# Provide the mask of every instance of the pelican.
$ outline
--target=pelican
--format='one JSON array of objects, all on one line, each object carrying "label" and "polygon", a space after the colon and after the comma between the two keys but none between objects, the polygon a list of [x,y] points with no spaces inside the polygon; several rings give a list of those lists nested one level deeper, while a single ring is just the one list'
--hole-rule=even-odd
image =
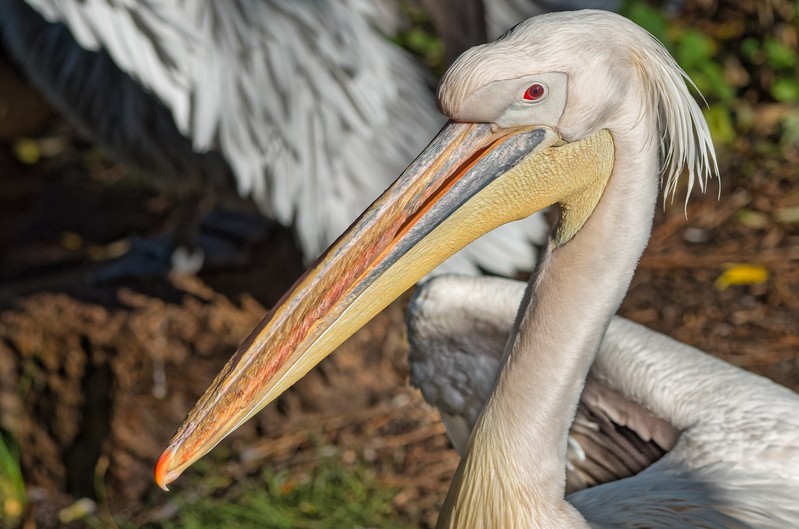
[{"label": "pelican", "polygon": [[[435,99],[423,68],[375,28],[392,25],[391,13],[366,0],[256,0],[155,2],[90,0],[0,0],[0,41],[32,81],[52,103],[81,130],[127,162],[155,176],[155,181],[170,182],[180,198],[173,243],[184,253],[197,245],[199,197],[217,196],[228,202],[237,195],[254,201],[261,213],[293,229],[305,258],[313,260],[349,226],[358,214],[382,192],[443,123],[435,111]],[[507,277],[531,268],[536,247],[545,237],[546,223],[534,217],[489,236],[448,262],[440,271],[471,273],[487,271]],[[196,259],[187,259],[187,268],[197,267]]]},{"label": "pelican", "polygon": [[[437,91],[441,110],[451,120],[398,179],[315,264],[249,336],[188,415],[155,466],[156,483],[165,487],[222,439],[292,384],[357,329],[442,260],[489,229],[558,203],[561,213],[519,306],[490,395],[473,428],[439,518],[440,528],[502,528],[515,527],[782,528],[799,526],[799,396],[785,388],[712,359],[695,350],[614,317],[650,234],[662,170],[668,195],[682,172],[687,167],[688,188],[703,187],[718,170],[707,126],[685,83],[683,72],[656,39],[630,21],[605,11],[546,14],[524,22],[495,42],[468,50],[446,73]],[[671,426],[679,436],[666,455],[634,476],[565,495],[566,441],[594,357],[593,379]]]}]

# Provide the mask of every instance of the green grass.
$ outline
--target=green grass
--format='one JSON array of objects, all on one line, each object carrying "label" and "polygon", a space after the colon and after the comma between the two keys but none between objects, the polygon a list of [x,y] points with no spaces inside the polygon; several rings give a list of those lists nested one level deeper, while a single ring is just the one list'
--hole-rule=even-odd
[{"label": "green grass", "polygon": [[0,433],[0,527],[16,527],[25,509],[26,503],[26,492],[19,461],[18,453],[12,448],[4,436]]},{"label": "green grass", "polygon": [[[412,526],[397,519],[391,502],[398,491],[380,484],[372,472],[362,465],[344,465],[334,458],[324,458],[310,471],[263,471],[260,476],[238,478],[234,482],[214,476],[215,472],[207,466],[202,475],[180,485],[180,489],[170,493],[178,514],[170,519],[141,526],[147,529],[226,529],[320,529],[359,528],[408,529]],[[120,520],[116,520],[120,528],[135,527]]]}]

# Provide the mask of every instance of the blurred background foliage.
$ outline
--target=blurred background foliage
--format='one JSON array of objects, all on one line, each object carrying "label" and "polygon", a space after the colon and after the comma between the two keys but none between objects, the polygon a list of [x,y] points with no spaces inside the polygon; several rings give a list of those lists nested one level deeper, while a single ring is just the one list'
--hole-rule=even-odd
[{"label": "blurred background foliage", "polygon": [[179,517],[142,525],[122,525],[121,529],[140,527],[144,529],[200,529],[211,528],[250,529],[263,528],[266,519],[271,529],[322,529],[336,527],[357,529],[371,527],[387,529],[401,529],[409,527],[396,519],[392,505],[396,491],[379,483],[373,472],[357,460],[345,465],[330,450],[321,449],[318,460],[311,469],[274,471],[266,468],[257,476],[243,477],[232,484],[226,477],[213,474],[216,465],[200,462],[198,472],[193,475],[192,482],[183,488],[190,492],[177,496],[172,506],[181,513]]},{"label": "blurred background foliage", "polygon": [[[723,11],[718,19],[708,20],[684,18],[670,20],[664,12],[640,0],[627,3],[623,14],[646,29],[663,42],[703,95],[708,105],[705,111],[717,148],[729,148],[738,138],[747,136],[755,129],[771,129],[767,138],[775,141],[773,147],[791,148],[795,156],[799,140],[799,79],[797,75],[799,23],[796,0],[767,0],[763,2],[740,2],[739,9],[752,11],[745,17],[726,17]],[[767,106],[756,111],[756,105]]]}]

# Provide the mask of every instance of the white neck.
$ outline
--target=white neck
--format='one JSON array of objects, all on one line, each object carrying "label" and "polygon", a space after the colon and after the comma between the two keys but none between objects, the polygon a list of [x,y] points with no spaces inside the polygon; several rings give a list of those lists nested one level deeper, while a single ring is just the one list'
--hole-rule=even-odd
[{"label": "white neck", "polygon": [[494,391],[479,419],[441,512],[439,528],[588,527],[583,517],[564,500],[567,437],[587,373],[610,320],[622,301],[650,234],[658,186],[658,142],[649,140],[639,119],[639,125],[620,133],[611,128],[616,149],[615,167],[599,204],[580,232],[569,243],[556,248],[550,243],[522,302],[516,327],[506,348],[504,364],[499,374]]}]

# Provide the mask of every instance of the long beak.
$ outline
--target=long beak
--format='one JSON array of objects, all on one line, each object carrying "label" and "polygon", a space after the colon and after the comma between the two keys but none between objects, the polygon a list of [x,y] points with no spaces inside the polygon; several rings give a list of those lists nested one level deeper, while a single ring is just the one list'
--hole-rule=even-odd
[{"label": "long beak", "polygon": [[496,129],[486,124],[449,123],[398,179],[306,273],[256,327],[199,400],[157,462],[154,479],[163,489],[231,432],[282,393],[368,321],[441,262],[483,234],[509,221],[521,219],[555,203],[579,202],[580,207],[564,207],[557,238],[563,244],[580,228],[596,204],[613,167],[613,143],[607,130],[579,142],[564,144],[553,130],[542,127]]}]

